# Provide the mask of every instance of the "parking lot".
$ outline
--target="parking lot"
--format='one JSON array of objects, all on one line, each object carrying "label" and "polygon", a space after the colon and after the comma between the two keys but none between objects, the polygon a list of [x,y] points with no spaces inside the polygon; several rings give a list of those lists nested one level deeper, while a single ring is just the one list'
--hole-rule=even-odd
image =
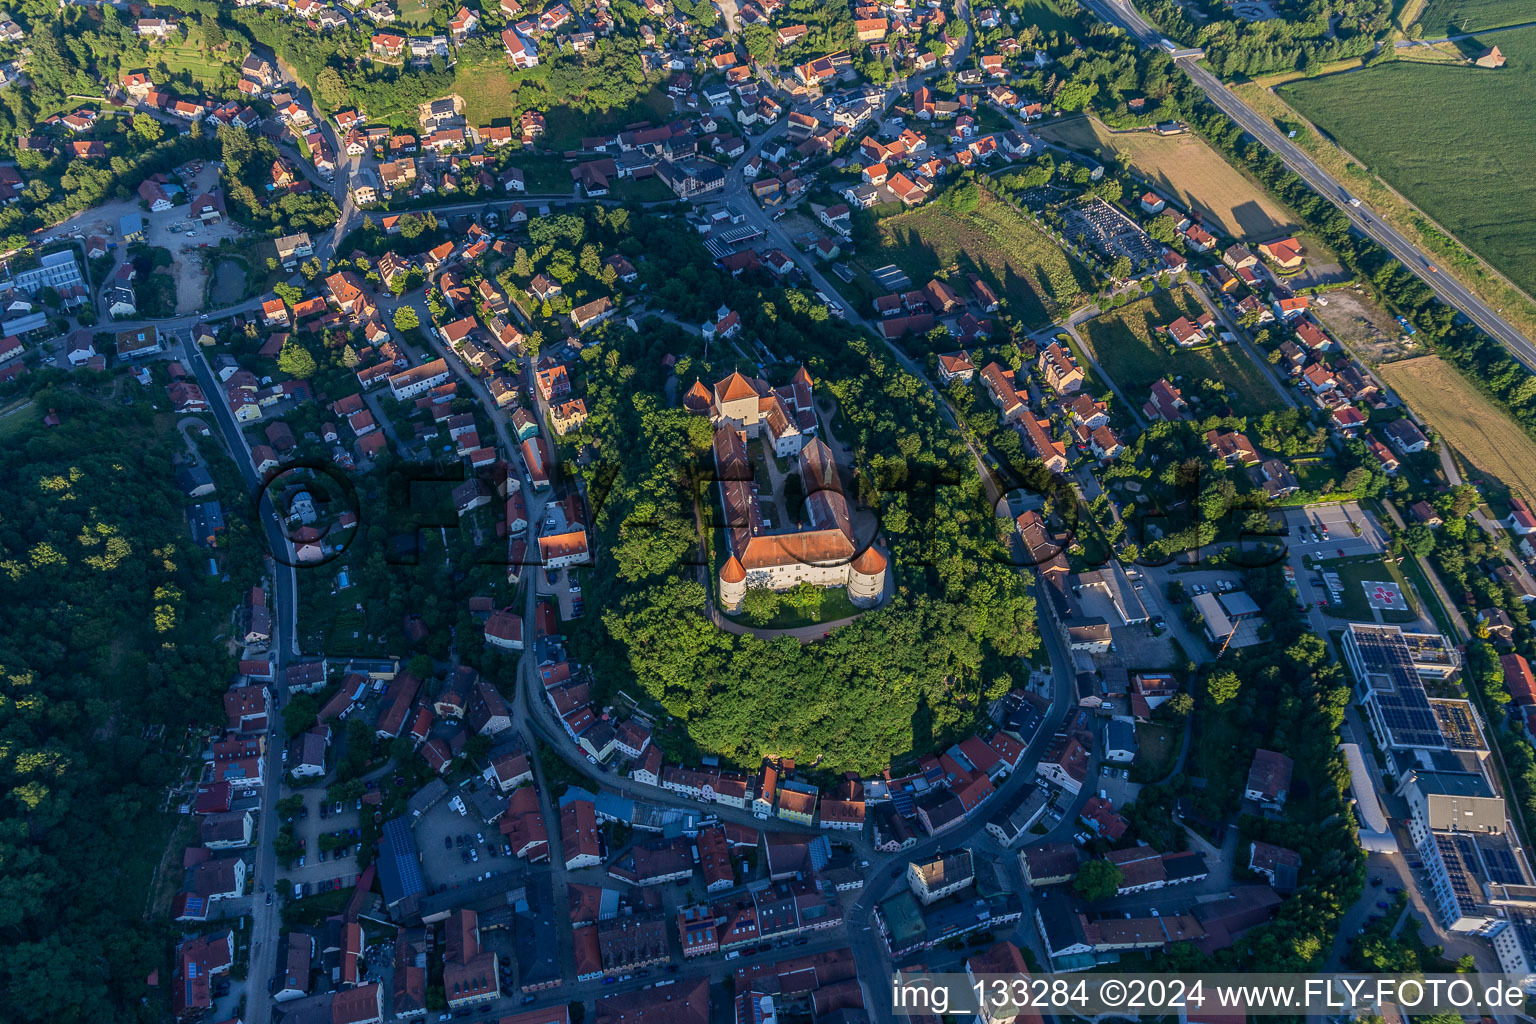
[{"label": "parking lot", "polygon": [[535,572],[537,594],[546,597],[552,597],[557,601],[561,621],[569,621],[580,616],[582,609],[581,585],[571,569],[550,570],[538,567]]},{"label": "parking lot", "polygon": [[1100,765],[1098,774],[1090,779],[1095,795],[1102,793],[1113,805],[1116,809],[1120,809],[1134,802],[1143,785],[1130,781],[1128,764],[1106,763]]},{"label": "parking lot", "polygon": [[459,887],[483,879],[487,873],[502,874],[515,870],[520,862],[507,854],[502,834],[494,825],[486,825],[471,809],[464,814],[457,813],[449,800],[442,800],[417,819],[414,827],[418,849],[421,853],[423,876],[430,890]]},{"label": "parking lot", "polygon": [[1286,510],[1286,522],[1290,532],[1285,542],[1294,561],[1304,553],[1323,559],[1379,554],[1386,549],[1386,538],[1379,524],[1354,501],[1341,504],[1315,505]]},{"label": "parking lot", "polygon": [[[335,812],[335,803],[326,804],[324,790],[298,791],[308,813],[294,822],[295,835],[304,843],[303,865],[297,859],[285,874],[290,883],[336,884],[338,878],[344,886],[356,880],[358,872],[356,851],[360,838],[360,811],[357,802],[344,805],[340,813]],[[320,836],[340,833],[352,841],[345,849],[322,850]]]}]

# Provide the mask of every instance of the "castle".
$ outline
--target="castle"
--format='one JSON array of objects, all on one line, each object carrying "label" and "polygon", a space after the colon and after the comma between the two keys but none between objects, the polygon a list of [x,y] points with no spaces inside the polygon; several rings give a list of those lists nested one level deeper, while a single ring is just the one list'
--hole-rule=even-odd
[{"label": "castle", "polygon": [[[856,607],[871,607],[879,602],[885,586],[887,559],[875,546],[858,549],[849,507],[831,451],[817,436],[811,379],[802,366],[787,387],[776,389],[735,372],[709,391],[697,382],[684,399],[689,410],[708,413],[715,428],[713,451],[722,497],[729,554],[718,575],[720,605],[728,611],[738,611],[749,587],[765,587],[781,592],[806,581],[818,587],[844,586]],[[758,436],[781,457],[796,456],[805,495],[805,527],[787,532],[767,532],[759,506],[747,441]]]}]

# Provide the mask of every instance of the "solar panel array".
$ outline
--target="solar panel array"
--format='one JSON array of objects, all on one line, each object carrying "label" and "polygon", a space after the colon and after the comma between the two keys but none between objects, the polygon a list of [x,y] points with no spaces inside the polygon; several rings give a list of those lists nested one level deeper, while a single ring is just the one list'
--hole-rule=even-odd
[{"label": "solar panel array", "polygon": [[1513,851],[1501,842],[1496,845],[1486,840],[1480,847],[1487,876],[1491,882],[1507,885],[1524,885],[1525,879]]},{"label": "solar panel array", "polygon": [[1378,704],[1383,720],[1391,734],[1393,745],[1420,748],[1445,748],[1446,742],[1422,689],[1416,688],[1378,696]]},{"label": "solar panel array", "polygon": [[[386,898],[395,901],[425,891],[426,887],[420,872],[420,864],[415,842],[408,822],[403,818],[395,818],[385,823],[382,837],[380,862],[381,882],[385,890]],[[398,885],[398,893],[389,892]]]},{"label": "solar panel array", "polygon": [[1452,749],[1477,751],[1486,750],[1487,746],[1466,702],[1455,700],[1431,700],[1430,705],[1441,733]]},{"label": "solar panel array", "polygon": [[[1470,864],[1476,864],[1475,843],[1469,838],[1446,833],[1435,833],[1434,838],[1446,871],[1452,894],[1461,908],[1470,908],[1481,902],[1481,892],[1470,872]],[[1470,854],[1472,859],[1468,860],[1466,854]]]},{"label": "solar panel array", "polygon": [[1446,748],[1446,742],[1413,663],[1410,649],[1399,632],[1356,627],[1352,631],[1363,662],[1369,673],[1387,675],[1391,688],[1377,687],[1374,698],[1394,746],[1439,749]]},{"label": "solar panel array", "polygon": [[1517,940],[1528,958],[1536,959],[1536,913],[1512,908],[1508,915],[1516,932]]}]

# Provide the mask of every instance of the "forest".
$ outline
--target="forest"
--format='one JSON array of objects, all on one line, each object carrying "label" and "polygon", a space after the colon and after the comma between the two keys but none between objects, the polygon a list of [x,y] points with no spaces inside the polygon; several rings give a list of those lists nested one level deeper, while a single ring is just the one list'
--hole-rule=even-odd
[{"label": "forest", "polygon": [[124,406],[105,377],[86,384],[53,370],[26,377],[30,392],[15,396],[53,412],[61,422],[51,430],[20,412],[0,451],[0,484],[7,513],[0,522],[0,603],[8,610],[0,642],[0,948],[0,1002],[9,1021],[157,1021],[166,992],[146,992],[144,981],[154,970],[169,979],[170,925],[146,912],[148,894],[176,815],[163,812],[167,792],[203,747],[207,724],[223,720],[220,699],[233,664],[222,643],[243,581],[224,582],[206,572],[207,554],[191,544],[171,458],[184,450],[181,438],[157,422],[147,400]]},{"label": "forest", "polygon": [[1391,0],[1275,0],[1280,16],[1255,22],[1246,21],[1218,2],[1202,0],[1197,4],[1205,18],[1197,22],[1177,0],[1153,0],[1137,4],[1137,9],[1165,35],[1184,44],[1205,47],[1212,71],[1224,78],[1280,72],[1316,70],[1331,62],[1372,54],[1376,39],[1390,26],[1394,5]]}]

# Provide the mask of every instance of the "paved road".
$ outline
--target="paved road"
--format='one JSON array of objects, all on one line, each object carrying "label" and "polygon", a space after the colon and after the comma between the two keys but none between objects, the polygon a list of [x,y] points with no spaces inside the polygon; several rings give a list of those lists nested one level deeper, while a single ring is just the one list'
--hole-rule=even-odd
[{"label": "paved road", "polygon": [[[1362,207],[1350,206],[1350,193],[1264,117],[1248,106],[1222,82],[1198,63],[1198,57],[1180,57],[1175,62],[1213,103],[1281,159],[1284,164],[1324,197],[1345,211],[1356,230],[1382,245],[1408,269],[1432,288],[1442,301],[1456,308],[1502,344],[1526,366],[1536,370],[1536,346],[1461,283],[1437,269],[1434,262],[1398,232]],[[1122,28],[1148,47],[1161,49],[1159,31],[1145,21],[1128,0],[1083,0],[1084,6],[1101,19]]]},{"label": "paved road", "polygon": [[[248,445],[229,409],[201,351],[189,336],[182,342],[187,364],[210,399],[212,414],[254,501],[260,494],[257,516],[271,552],[285,553],[273,567],[272,606],[275,612],[271,647],[275,662],[274,709],[282,707],[287,694],[282,669],[298,652],[296,612],[297,580],[288,544],[269,496],[261,491],[263,481],[255,474]],[[263,789],[251,883],[251,951],[246,986],[245,1020],[264,1021],[271,1019],[269,985],[276,958],[280,928],[280,899],[267,904],[265,894],[273,892],[278,874],[273,844],[279,829],[276,806],[282,772],[283,730],[281,716],[274,714],[269,721],[264,755],[266,784]]]}]

